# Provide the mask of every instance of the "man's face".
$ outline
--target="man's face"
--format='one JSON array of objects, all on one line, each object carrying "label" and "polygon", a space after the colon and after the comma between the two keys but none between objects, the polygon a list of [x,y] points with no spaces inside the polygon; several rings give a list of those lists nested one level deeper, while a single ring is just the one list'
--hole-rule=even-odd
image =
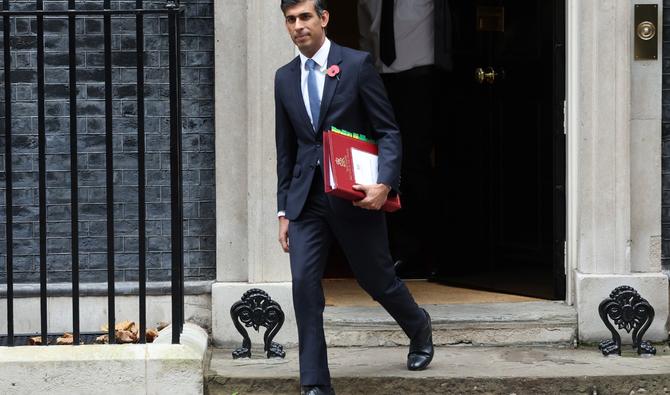
[{"label": "man's face", "polygon": [[316,53],[323,43],[325,39],[325,29],[329,20],[329,13],[325,10],[320,17],[316,10],[315,3],[311,0],[306,0],[287,9],[284,14],[285,18],[285,23],[292,40],[302,53],[307,57],[311,57]]}]

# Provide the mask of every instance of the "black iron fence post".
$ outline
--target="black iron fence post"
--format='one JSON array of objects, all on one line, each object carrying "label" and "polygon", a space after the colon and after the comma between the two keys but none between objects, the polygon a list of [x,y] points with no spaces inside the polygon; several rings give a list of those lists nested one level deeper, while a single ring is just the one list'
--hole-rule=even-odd
[{"label": "black iron fence post", "polygon": [[[37,60],[38,100],[38,132],[39,192],[39,228],[40,250],[40,307],[41,337],[43,345],[48,345],[47,299],[47,216],[46,193],[46,143],[45,120],[45,107],[44,44],[44,19],[43,15],[37,15]],[[43,0],[38,0],[36,6],[37,11],[43,9]]]},{"label": "black iron fence post", "polygon": [[171,166],[171,232],[172,254],[172,316],[173,320],[172,343],[179,344],[179,336],[182,331],[184,319],[183,264],[183,199],[181,143],[181,106],[180,49],[179,16],[181,11],[178,3],[174,0],[168,0],[166,6],[168,10],[169,42],[170,116],[170,144]]},{"label": "black iron fence post", "polygon": [[[11,156],[12,148],[12,113],[11,100],[12,96],[11,73],[11,65],[10,18],[6,14],[3,19],[4,67],[5,117],[4,121],[5,133],[5,156],[6,212],[6,240],[7,246],[6,261],[7,283],[7,320],[8,342],[10,346],[14,345],[13,299],[13,207],[12,164]],[[3,0],[3,10],[9,10],[9,0]]]},{"label": "black iron fence post", "polygon": [[[114,228],[114,171],[113,132],[112,83],[112,49],[111,14],[104,14],[103,20],[105,69],[104,73],[105,85],[105,134],[106,156],[106,186],[107,208],[107,255],[108,299],[108,334],[109,344],[116,343],[115,334],[115,246],[114,237],[115,233]],[[111,0],[104,0],[103,7],[106,10],[111,10]]]},{"label": "black iron fence post", "polygon": [[[146,177],[145,154],[145,121],[144,82],[144,17],[139,12],[136,16],[136,44],[137,80],[137,118],[138,140],[138,227],[139,283],[140,343],[146,343],[146,198],[145,193]],[[136,0],[136,9],[143,9],[143,0]]]},{"label": "black iron fence post", "polygon": [[[70,131],[70,161],[71,183],[71,229],[72,245],[71,249],[72,257],[72,305],[73,327],[73,344],[79,344],[80,331],[79,324],[80,320],[79,313],[79,210],[79,201],[78,194],[79,190],[78,177],[77,115],[77,82],[76,37],[76,14],[73,12],[68,12],[69,69],[69,111],[70,119],[69,123]],[[70,11],[75,10],[76,5],[74,0],[69,0],[68,7]]]}]

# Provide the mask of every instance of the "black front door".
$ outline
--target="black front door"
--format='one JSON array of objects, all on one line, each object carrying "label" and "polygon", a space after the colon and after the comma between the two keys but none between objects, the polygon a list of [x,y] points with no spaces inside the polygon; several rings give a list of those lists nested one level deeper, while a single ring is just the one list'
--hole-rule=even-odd
[{"label": "black front door", "polygon": [[[565,183],[565,138],[563,130],[563,113],[565,74],[564,40],[565,34],[565,0],[449,0],[453,15],[455,69],[437,81],[442,90],[436,99],[438,119],[434,154],[436,192],[434,225],[430,228],[436,237],[425,242],[426,255],[434,258],[436,278],[440,282],[551,299],[564,299]],[[328,37],[341,44],[357,48],[358,33],[356,1],[330,1],[331,20]],[[326,272],[327,277],[352,277],[341,251],[335,245]],[[481,83],[476,77],[476,69],[482,70]],[[427,264],[423,278],[432,276]]]},{"label": "black front door", "polygon": [[443,87],[444,130],[437,144],[437,176],[444,198],[440,207],[443,242],[438,247],[438,278],[441,282],[553,299],[564,298],[565,182],[565,141],[563,129],[565,0],[485,0],[467,1],[453,0],[455,31],[455,69]]}]

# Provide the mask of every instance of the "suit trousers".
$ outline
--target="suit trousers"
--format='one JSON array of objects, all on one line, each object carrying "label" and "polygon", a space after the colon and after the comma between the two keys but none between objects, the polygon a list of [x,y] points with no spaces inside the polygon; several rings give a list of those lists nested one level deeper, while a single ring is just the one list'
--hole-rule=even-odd
[{"label": "suit trousers", "polygon": [[406,286],[395,274],[389,248],[385,214],[381,211],[372,211],[355,208],[354,215],[339,215],[334,209],[340,204],[352,204],[326,195],[324,189],[322,171],[317,167],[307,201],[300,216],[289,224],[289,238],[293,299],[298,329],[300,373],[300,385],[331,385],[323,323],[325,300],[321,282],[326,264],[329,250],[333,238],[339,242],[360,285],[374,299],[379,302],[396,321],[411,340],[427,323],[426,317],[413,298]]}]

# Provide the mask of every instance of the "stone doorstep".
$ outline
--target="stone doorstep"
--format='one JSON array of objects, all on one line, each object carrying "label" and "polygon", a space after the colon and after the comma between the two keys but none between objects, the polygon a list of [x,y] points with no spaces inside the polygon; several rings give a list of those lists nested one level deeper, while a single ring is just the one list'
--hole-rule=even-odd
[{"label": "stone doorstep", "polygon": [[[407,347],[374,347],[330,348],[328,352],[333,383],[338,395],[359,394],[549,394],[670,394],[670,348],[659,344],[657,357],[641,358],[628,350],[620,357],[603,357],[597,349],[548,346],[517,346],[495,347],[457,346],[438,347],[432,364],[426,371],[410,372],[404,368]],[[285,360],[267,360],[258,355],[251,359],[232,360],[230,349],[214,349],[205,377],[205,393],[213,395],[231,395],[298,394],[298,374],[297,349],[290,348]]]},{"label": "stone doorstep", "polygon": [[0,394],[47,394],[52,395],[69,394],[115,394],[132,393],[155,394],[173,393],[184,394],[201,394],[203,390],[203,371],[208,343],[207,333],[197,325],[186,323],[181,336],[181,344],[171,345],[172,326],[164,328],[154,342],[149,344],[89,345],[73,346],[34,346],[0,347]]},{"label": "stone doorstep", "polygon": [[[574,307],[567,305],[563,302],[542,301],[536,302],[473,304],[429,305],[422,306],[431,314],[434,333],[434,342],[439,345],[469,344],[478,345],[559,344],[571,344],[576,337],[577,315]],[[324,314],[324,327],[328,344],[332,346],[346,347],[351,346],[383,346],[408,345],[408,339],[392,318],[381,307],[326,307]]]}]

